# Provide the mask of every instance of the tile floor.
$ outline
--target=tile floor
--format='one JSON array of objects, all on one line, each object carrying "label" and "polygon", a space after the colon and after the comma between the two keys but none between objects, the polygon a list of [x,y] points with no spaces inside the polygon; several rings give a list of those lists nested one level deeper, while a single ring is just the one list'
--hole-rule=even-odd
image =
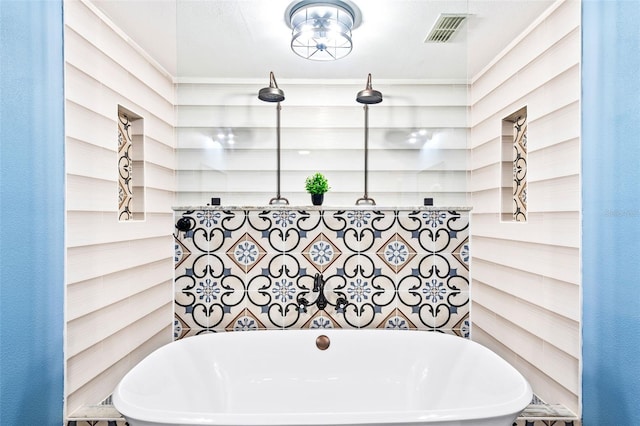
[{"label": "tile floor", "polygon": [[[575,415],[562,406],[558,405],[547,404],[541,401],[536,398],[532,404],[524,410],[522,414],[512,426],[581,426],[581,421],[575,417]],[[78,416],[68,421],[67,426],[128,426],[128,424],[111,405],[101,405],[85,411]]]}]

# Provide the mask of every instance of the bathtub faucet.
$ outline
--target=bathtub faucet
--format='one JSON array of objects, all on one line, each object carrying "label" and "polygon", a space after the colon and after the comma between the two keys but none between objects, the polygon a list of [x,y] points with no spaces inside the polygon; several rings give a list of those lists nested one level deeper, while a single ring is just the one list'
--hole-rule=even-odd
[{"label": "bathtub faucet", "polygon": [[[306,297],[298,297],[298,308],[299,312],[307,313],[307,307],[315,304],[319,310],[324,310],[329,303],[325,295],[325,283],[326,283],[321,274],[316,273],[314,277],[314,285],[311,292],[318,294],[314,302],[310,302]],[[343,297],[339,297],[336,301],[336,309],[340,312],[343,310],[347,303]]]}]

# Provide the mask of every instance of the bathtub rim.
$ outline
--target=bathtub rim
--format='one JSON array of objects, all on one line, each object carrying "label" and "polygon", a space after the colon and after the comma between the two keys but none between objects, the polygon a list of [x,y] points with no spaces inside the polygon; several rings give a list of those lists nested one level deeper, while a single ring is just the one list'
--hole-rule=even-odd
[{"label": "bathtub rim", "polygon": [[[160,424],[218,425],[223,426],[252,425],[258,426],[277,425],[331,425],[348,424],[361,425],[384,424],[418,424],[430,421],[436,422],[482,420],[511,417],[515,418],[531,402],[533,391],[528,381],[515,367],[490,349],[480,343],[458,336],[424,330],[332,329],[286,330],[272,329],[255,331],[259,333],[311,333],[315,335],[334,333],[392,333],[396,332],[413,333],[424,332],[431,336],[437,335],[439,339],[461,339],[467,344],[474,345],[496,357],[521,379],[521,388],[519,394],[507,401],[479,406],[455,408],[420,410],[391,410],[340,412],[331,413],[325,412],[259,413],[188,412],[179,410],[148,408],[131,403],[121,396],[122,388],[135,366],[120,380],[112,395],[114,407],[127,419]],[[153,354],[157,353],[170,345],[188,345],[189,339],[200,338],[213,339],[222,335],[247,335],[239,332],[227,332],[223,333],[208,333],[174,341],[158,348],[138,363],[142,363]]]}]

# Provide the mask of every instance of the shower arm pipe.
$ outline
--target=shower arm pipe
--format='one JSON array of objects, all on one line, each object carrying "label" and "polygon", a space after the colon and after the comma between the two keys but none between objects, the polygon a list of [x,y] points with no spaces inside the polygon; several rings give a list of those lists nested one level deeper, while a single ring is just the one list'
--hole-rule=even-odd
[{"label": "shower arm pipe", "polygon": [[281,105],[279,101],[277,104],[277,192],[276,197],[274,197],[269,200],[269,204],[284,204],[288,205],[289,201],[285,198],[281,196],[280,186],[281,164],[281,153],[280,122],[280,117]]},{"label": "shower arm pipe", "polygon": [[356,200],[356,205],[365,204],[376,205],[376,201],[368,196],[368,106],[366,103],[363,108],[365,113],[365,126],[364,149],[364,195]]}]

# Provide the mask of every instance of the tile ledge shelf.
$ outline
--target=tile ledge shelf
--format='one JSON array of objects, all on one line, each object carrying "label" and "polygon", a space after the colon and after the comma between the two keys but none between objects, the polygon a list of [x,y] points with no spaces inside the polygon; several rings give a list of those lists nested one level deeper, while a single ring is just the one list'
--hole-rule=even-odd
[{"label": "tile ledge shelf", "polygon": [[[581,419],[568,409],[560,404],[547,404],[534,395],[534,400],[518,417],[513,426],[560,426],[559,422],[563,422],[565,426],[581,426]],[[67,426],[125,426],[128,424],[125,419],[115,408],[111,403],[98,405],[88,405],[77,411],[67,419]]]},{"label": "tile ledge shelf", "polygon": [[[114,426],[127,426],[125,418],[112,406],[92,406],[84,409],[82,413],[68,418],[66,426]],[[539,410],[540,406],[532,404],[519,415],[513,426],[525,426],[529,425],[540,426],[547,426],[550,424],[556,426],[560,426],[561,422],[565,423],[562,426],[568,425],[573,426],[581,426],[581,421],[576,415],[570,415],[564,416],[557,413],[547,413],[543,416],[535,412]],[[568,411],[562,407],[564,412]]]},{"label": "tile ledge shelf", "polygon": [[334,206],[292,205],[265,205],[253,206],[196,205],[192,206],[175,206],[171,208],[175,211],[214,210],[304,210],[308,211],[361,210],[388,211],[400,210],[405,211],[471,211],[473,207],[467,206],[389,206],[367,205]]}]

